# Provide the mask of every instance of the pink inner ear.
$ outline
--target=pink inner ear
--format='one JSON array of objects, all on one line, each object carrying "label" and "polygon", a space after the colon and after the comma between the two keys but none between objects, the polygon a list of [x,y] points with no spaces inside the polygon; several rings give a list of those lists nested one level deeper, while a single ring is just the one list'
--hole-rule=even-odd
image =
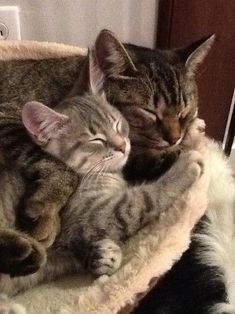
[{"label": "pink inner ear", "polygon": [[45,145],[52,138],[57,136],[59,132],[58,132],[65,124],[68,120],[67,116],[60,114],[53,110],[47,107],[41,103],[34,101],[32,102],[26,103],[22,111],[22,120],[24,125],[29,133],[33,138],[37,144],[41,145]]},{"label": "pink inner ear", "polygon": [[42,121],[39,120],[39,115],[37,115],[37,107],[35,106],[31,103],[27,103],[24,107],[22,113],[22,120],[24,125],[30,134],[34,135],[36,136],[40,128],[40,125]]}]

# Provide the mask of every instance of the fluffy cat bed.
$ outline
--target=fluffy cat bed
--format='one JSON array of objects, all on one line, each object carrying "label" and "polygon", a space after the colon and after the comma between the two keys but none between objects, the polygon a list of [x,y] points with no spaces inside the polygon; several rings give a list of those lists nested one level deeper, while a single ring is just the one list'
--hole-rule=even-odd
[{"label": "fluffy cat bed", "polygon": [[[52,313],[92,313],[96,314],[129,313],[138,301],[152,286],[157,284],[160,277],[164,275],[181,256],[184,251],[189,247],[191,230],[204,213],[207,206],[207,193],[210,176],[209,157],[209,148],[207,148],[207,139],[202,138],[197,148],[203,154],[205,162],[204,173],[198,182],[193,186],[188,194],[183,196],[175,205],[176,208],[181,206],[181,211],[180,218],[176,224],[169,226],[167,230],[161,230],[154,228],[154,224],[145,228],[137,235],[126,243],[124,250],[124,259],[123,264],[119,271],[110,277],[104,276],[95,280],[89,276],[79,275],[68,277],[36,287],[14,298],[16,302],[25,305],[27,312],[31,314]],[[61,44],[30,42],[0,42],[0,60],[57,58],[62,56],[85,55],[87,50],[76,47],[66,46]]]}]

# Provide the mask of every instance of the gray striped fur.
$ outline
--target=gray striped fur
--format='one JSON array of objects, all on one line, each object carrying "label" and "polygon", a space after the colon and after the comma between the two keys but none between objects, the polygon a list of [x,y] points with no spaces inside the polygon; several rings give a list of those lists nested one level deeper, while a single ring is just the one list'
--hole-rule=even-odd
[{"label": "gray striped fur", "polygon": [[[12,294],[44,280],[50,279],[65,273],[73,273],[83,266],[96,275],[111,274],[120,267],[122,256],[120,245],[131,236],[135,235],[141,228],[154,221],[162,228],[172,224],[178,219],[181,213],[174,209],[173,205],[192,184],[200,177],[202,162],[198,153],[192,151],[181,155],[179,159],[171,169],[160,179],[146,184],[131,186],[123,179],[121,172],[129,154],[128,143],[128,129],[125,125],[126,121],[119,112],[109,104],[103,95],[94,88],[87,96],[69,98],[57,107],[57,111],[53,111],[39,103],[30,103],[26,105],[26,111],[23,110],[24,121],[29,132],[34,132],[35,141],[44,143],[43,149],[49,153],[68,163],[83,179],[79,187],[63,211],[61,216],[62,224],[61,232],[53,245],[48,251],[48,259],[44,266],[40,265],[40,270],[33,275],[0,281],[0,291]],[[90,122],[95,133],[106,138],[106,142],[95,143],[91,144]],[[96,154],[96,163],[102,162],[102,167],[89,171],[90,175],[86,178],[87,172],[94,164],[92,150],[92,144]],[[126,143],[126,151],[117,150],[120,138],[125,139]],[[78,157],[71,162],[66,151],[73,147],[77,149],[71,154]],[[83,154],[88,155],[86,160],[79,158]],[[121,123],[119,127],[114,126],[117,121]],[[79,144],[73,142],[75,138],[79,140]],[[83,166],[79,165],[82,159]]]}]

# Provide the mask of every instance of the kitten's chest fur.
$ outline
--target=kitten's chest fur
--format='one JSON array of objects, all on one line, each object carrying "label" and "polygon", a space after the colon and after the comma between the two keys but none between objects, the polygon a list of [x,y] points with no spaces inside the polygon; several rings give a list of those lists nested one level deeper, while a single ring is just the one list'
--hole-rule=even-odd
[{"label": "kitten's chest fur", "polygon": [[123,178],[122,173],[103,173],[99,174],[95,174],[92,178],[82,181],[80,186],[75,192],[70,202],[68,207],[72,208],[75,206],[77,207],[79,201],[79,207],[82,208],[84,203],[89,199],[95,198],[100,199],[101,197],[106,198],[110,197],[110,195],[115,195],[115,192],[119,192],[127,187],[127,182]]}]

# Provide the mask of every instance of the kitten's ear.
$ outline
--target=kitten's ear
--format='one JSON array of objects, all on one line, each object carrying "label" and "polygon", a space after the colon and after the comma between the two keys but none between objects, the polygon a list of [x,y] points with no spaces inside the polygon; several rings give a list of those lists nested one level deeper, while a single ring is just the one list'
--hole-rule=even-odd
[{"label": "kitten's ear", "polygon": [[66,115],[61,114],[47,107],[41,103],[36,101],[32,101],[25,104],[22,111],[22,121],[25,127],[33,139],[38,145],[43,146],[47,144],[52,138],[57,138],[65,132],[66,127],[65,127],[69,119]]},{"label": "kitten's ear", "polygon": [[93,94],[96,94],[103,95],[104,89],[103,90],[105,77],[103,72],[98,65],[94,50],[89,50],[88,55],[89,53],[89,81],[91,90]]},{"label": "kitten's ear", "polygon": [[194,74],[197,69],[198,65],[202,63],[204,59],[207,55],[213,44],[215,40],[215,36],[214,34],[199,40],[184,48],[176,50],[176,52],[178,55],[182,63],[183,62],[184,63],[187,70],[190,74]]},{"label": "kitten's ear", "polygon": [[102,71],[104,71],[105,75],[109,76],[122,75],[130,75],[137,71],[135,66],[128,53],[123,45],[116,37],[111,31],[106,30],[102,30],[97,37],[94,49],[98,64]]}]

